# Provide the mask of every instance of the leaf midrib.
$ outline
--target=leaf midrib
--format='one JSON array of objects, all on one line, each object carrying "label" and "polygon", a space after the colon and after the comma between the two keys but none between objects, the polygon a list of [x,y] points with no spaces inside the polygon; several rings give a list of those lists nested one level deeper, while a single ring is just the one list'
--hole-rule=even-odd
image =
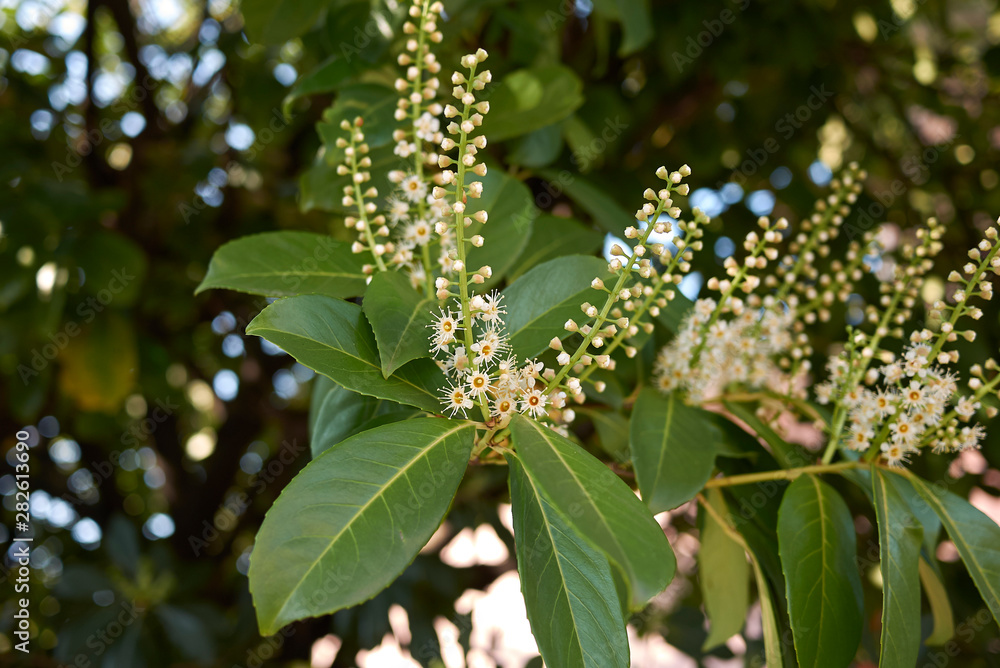
[{"label": "leaf midrib", "polygon": [[[248,327],[247,334],[255,334],[260,331],[265,332],[272,332],[283,334],[310,342],[332,351],[336,351],[348,357],[359,361],[372,368],[381,376],[381,370],[380,366],[375,365],[363,358],[353,354],[341,348],[337,348],[324,343],[310,337],[284,330],[275,329],[262,326],[253,327],[253,332]],[[419,386],[408,380],[399,376],[393,376],[389,376],[399,382],[409,386],[427,396],[436,399],[426,388]],[[363,395],[368,393],[361,392]]]},{"label": "leaf midrib", "polygon": [[289,592],[274,618],[280,618],[286,607],[316,566],[328,553],[345,532],[352,529],[353,522],[363,513],[378,499],[384,500],[385,491],[418,462],[427,456],[431,450],[450,436],[464,429],[469,429],[471,425],[463,423],[442,434],[429,443],[416,454],[407,464],[403,466],[373,494],[371,498],[362,505],[358,506],[358,510],[330,540],[328,544],[316,558],[297,583]]},{"label": "leaf midrib", "polygon": [[[563,457],[554,444],[544,432],[542,427],[532,420],[526,420],[539,434],[549,447],[583,493],[606,529],[608,534],[621,553],[625,554],[624,548],[617,539],[607,519],[597,506],[589,492]],[[624,568],[628,568],[627,564],[619,564]],[[634,577],[634,574],[630,573],[630,577]]]}]

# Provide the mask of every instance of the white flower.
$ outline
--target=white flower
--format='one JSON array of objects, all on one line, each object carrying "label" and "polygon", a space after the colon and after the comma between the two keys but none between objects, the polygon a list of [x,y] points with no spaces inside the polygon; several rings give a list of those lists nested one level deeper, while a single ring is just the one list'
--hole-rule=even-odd
[{"label": "white flower", "polygon": [[963,427],[959,434],[959,439],[957,443],[958,450],[961,451],[978,448],[981,440],[985,434],[984,428],[980,425],[976,425],[973,427]]},{"label": "white flower", "polygon": [[707,298],[699,299],[695,302],[694,308],[694,312],[703,319],[706,320],[712,315],[717,305],[714,299]]},{"label": "white flower", "polygon": [[521,403],[521,410],[528,413],[532,416],[537,418],[545,416],[547,412],[545,408],[547,402],[547,398],[539,389],[532,389],[526,393]]},{"label": "white flower", "polygon": [[415,203],[422,201],[427,195],[427,186],[417,175],[413,174],[407,176],[401,181],[400,186],[404,196],[409,201]]},{"label": "white flower", "polygon": [[980,407],[980,402],[975,402],[968,397],[964,397],[959,400],[955,407],[955,411],[958,415],[967,420],[967,419],[971,418]]},{"label": "white flower", "polygon": [[500,395],[492,402],[492,415],[501,419],[505,419],[513,413],[516,407],[516,403],[515,399],[507,395]]},{"label": "white flower", "polygon": [[880,370],[886,383],[892,385],[896,384],[903,378],[904,372],[902,367],[896,362],[883,366]]},{"label": "white flower", "polygon": [[874,432],[870,425],[866,424],[856,424],[850,429],[847,443],[849,448],[858,451],[866,451],[870,446],[870,441],[874,436]]},{"label": "white flower", "polygon": [[496,331],[492,330],[486,330],[476,342],[472,345],[471,349],[476,355],[473,361],[476,366],[487,365],[491,363],[501,352],[504,346],[504,342]]},{"label": "white flower", "polygon": [[395,197],[391,197],[387,199],[388,211],[388,216],[390,220],[394,225],[409,219],[409,204],[406,202]]},{"label": "white flower", "polygon": [[473,397],[477,397],[485,393],[489,388],[489,377],[485,374],[481,372],[474,372],[468,376],[469,394]]},{"label": "white flower", "polygon": [[890,425],[890,430],[892,433],[892,438],[893,442],[906,446],[912,445],[916,440],[919,434],[920,426],[914,423],[908,414],[905,413],[900,415],[896,422]]},{"label": "white flower", "polygon": [[473,408],[473,402],[462,388],[456,386],[448,388],[445,394],[444,399],[446,406],[445,410],[449,412],[453,416],[460,412],[464,415],[465,410]]},{"label": "white flower", "polygon": [[926,403],[926,394],[924,389],[918,381],[912,380],[908,387],[904,388],[902,392],[902,400],[905,406],[909,408],[920,408]]},{"label": "white flower", "polygon": [[428,112],[424,112],[414,123],[414,129],[416,137],[425,141],[430,142],[434,141],[435,134],[439,132],[440,128],[440,123],[439,119]]},{"label": "white flower", "polygon": [[447,351],[449,344],[455,341],[455,334],[462,329],[456,317],[450,309],[446,311],[442,310],[440,314],[430,326],[434,332],[431,337],[434,351],[440,350]]},{"label": "white flower", "polygon": [[407,226],[404,231],[404,239],[408,242],[420,246],[425,246],[431,241],[432,235],[432,226],[427,222],[422,220],[419,220]]},{"label": "white flower", "polygon": [[506,312],[505,308],[502,304],[503,297],[496,291],[481,297],[477,304],[477,316],[485,322],[492,323],[499,323]]},{"label": "white flower", "polygon": [[908,458],[912,450],[904,445],[895,443],[883,443],[882,450],[885,456],[886,462],[889,466],[896,467],[901,467],[908,462]]},{"label": "white flower", "polygon": [[415,143],[405,141],[405,140],[399,141],[394,149],[394,154],[405,159],[417,151]]}]

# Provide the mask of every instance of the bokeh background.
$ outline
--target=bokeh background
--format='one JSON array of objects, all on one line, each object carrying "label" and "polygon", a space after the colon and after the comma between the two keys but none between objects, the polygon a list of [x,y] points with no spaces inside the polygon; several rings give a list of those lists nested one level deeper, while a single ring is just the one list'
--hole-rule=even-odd
[{"label": "bokeh background", "polygon": [[[1,571],[0,660],[36,666],[522,666],[536,658],[519,598],[503,471],[477,470],[465,480],[446,525],[398,582],[364,606],[290,626],[279,637],[259,637],[245,578],[255,530],[282,487],[308,460],[308,410],[313,374],[274,347],[242,332],[263,302],[230,291],[193,295],[214,249],[229,239],[256,232],[291,228],[344,234],[332,168],[322,157],[335,135],[323,112],[358,86],[391,83],[404,10],[393,0],[334,0],[298,19],[302,35],[285,40],[286,19],[313,3],[245,1],[247,15],[271,6],[279,17],[264,24],[265,44],[248,40],[240,4],[234,0],[0,0],[0,453],[0,491],[6,512],[0,544],[8,552],[13,521],[13,446],[18,428],[32,434],[33,655],[13,653],[11,559]],[[851,236],[882,223],[889,249],[926,215],[949,223],[942,266],[958,267],[986,224],[1000,215],[1000,8],[992,0],[717,0],[693,3],[652,0],[447,0],[440,57],[447,73],[461,54],[485,46],[495,81],[520,68],[549,72],[530,87],[519,77],[504,94],[540,98],[544,124],[490,143],[490,160],[528,183],[541,209],[582,220],[591,230],[565,242],[597,253],[607,233],[625,227],[657,165],[692,165],[692,201],[714,217],[696,276],[715,271],[761,214],[806,217],[833,173],[854,160],[870,171],[865,193],[844,226]],[[678,578],[632,626],[634,666],[761,666],[759,618],[752,614],[744,634],[706,657],[700,649],[705,633],[694,569],[697,540],[690,508],[662,517],[681,562]],[[939,549],[960,632],[945,659],[950,666],[1000,666],[1000,637],[947,541]],[[954,462],[926,456],[914,466],[931,480],[952,473],[957,490],[1000,521],[1000,432],[993,430],[984,449]],[[859,562],[873,584],[863,651],[877,657],[877,540],[868,515],[858,510]],[[873,258],[875,272],[816,334],[822,352],[877,294],[877,275],[888,259]],[[999,346],[996,312],[984,319],[967,359],[982,360]],[[925,298],[943,295],[944,282],[930,281]],[[684,290],[696,295],[697,277]]]}]

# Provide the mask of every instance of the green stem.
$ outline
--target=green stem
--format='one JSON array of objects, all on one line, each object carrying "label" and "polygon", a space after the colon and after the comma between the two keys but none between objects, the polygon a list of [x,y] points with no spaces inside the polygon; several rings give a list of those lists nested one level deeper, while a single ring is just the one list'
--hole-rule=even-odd
[{"label": "green stem", "polygon": [[[587,352],[591,343],[607,321],[608,314],[613,306],[619,299],[619,295],[632,273],[637,256],[633,249],[623,266],[615,285],[614,289],[610,291],[602,309],[595,319],[590,331],[585,335],[583,340],[571,357],[570,361],[560,369],[546,387],[545,394],[549,394],[559,387],[560,383]],[[649,236],[652,232],[657,221],[665,208],[661,199],[654,212],[647,220],[647,224],[639,238],[637,245],[645,246]]]},{"label": "green stem", "polygon": [[357,182],[356,177],[359,172],[358,165],[358,149],[355,140],[355,134],[353,126],[350,132],[350,147],[352,148],[351,163],[351,173],[357,210],[360,218],[364,224],[364,234],[371,253],[379,270],[383,272],[387,270],[386,266],[380,255],[376,254],[375,250],[376,242],[365,208],[365,202],[363,192],[363,184]]},{"label": "green stem", "polygon": [[861,462],[850,461],[828,464],[812,465],[789,469],[781,469],[757,473],[744,474],[711,479],[705,484],[705,488],[733,486],[743,485],[772,480],[793,480],[803,474],[818,473],[816,474],[831,473],[854,468],[867,468],[867,464]]}]

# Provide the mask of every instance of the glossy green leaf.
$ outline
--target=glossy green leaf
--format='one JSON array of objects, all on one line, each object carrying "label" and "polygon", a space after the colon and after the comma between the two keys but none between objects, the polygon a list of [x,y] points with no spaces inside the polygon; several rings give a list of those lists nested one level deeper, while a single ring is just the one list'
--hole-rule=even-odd
[{"label": "glossy green leaf", "polygon": [[281,231],[246,236],[224,244],[213,255],[205,277],[196,289],[196,294],[209,289],[220,288],[267,296],[289,296],[313,293],[345,298],[363,294],[365,287],[365,277],[362,271],[363,255],[351,253],[349,244],[335,240],[328,236],[309,232]]},{"label": "glossy green leaf", "polygon": [[606,262],[598,258],[572,255],[556,258],[544,263],[527,272],[504,290],[507,313],[506,320],[512,348],[515,355],[524,358],[534,357],[545,351],[553,337],[565,338],[571,334],[564,329],[565,322],[569,319],[580,321],[583,316],[580,306],[584,301],[593,300],[603,295],[589,286],[595,277],[608,278]]},{"label": "glossy green leaf", "polygon": [[976,586],[996,620],[1000,623],[1000,527],[991,519],[965,500],[949,491],[932,486],[915,475],[908,475],[909,479],[918,492],[939,516],[945,529],[955,546]]},{"label": "glossy green leaf", "polygon": [[[346,132],[339,126],[344,119],[352,123],[358,115],[364,119],[363,131],[365,136],[365,141],[372,149],[388,145],[392,142],[392,133],[399,126],[394,116],[399,94],[388,86],[366,83],[357,83],[344,86],[339,91],[335,103],[324,111],[322,120],[316,127],[326,147],[325,159],[328,165],[339,165],[344,159],[343,149],[336,147],[336,139],[346,137]],[[342,194],[342,190],[337,190],[338,199]]]},{"label": "glossy green leaf", "polygon": [[654,514],[672,509],[692,499],[711,476],[717,451],[716,444],[721,438],[712,415],[700,409],[686,405],[679,393],[663,394],[653,387],[645,387],[641,391],[633,409],[629,430],[629,442],[638,485],[644,501]]},{"label": "glossy green leaf", "polygon": [[289,117],[290,107],[295,100],[315,94],[329,92],[337,89],[354,74],[355,69],[348,60],[338,55],[334,55],[318,65],[315,69],[299,78],[283,102],[283,113]]},{"label": "glossy green leaf", "polygon": [[619,18],[621,22],[624,36],[619,49],[619,56],[627,56],[644,47],[654,38],[654,25],[651,14],[649,0],[615,0],[619,13]]},{"label": "glossy green leaf", "polygon": [[363,602],[390,584],[409,564],[438,527],[463,476],[474,441],[474,424],[437,418],[425,418],[385,426],[358,434],[314,459],[287,486],[267,514],[259,532],[250,561],[249,580],[261,633],[268,636],[292,621],[328,613]]},{"label": "glossy green leaf", "polygon": [[240,7],[246,26],[247,35],[251,42],[262,44],[277,45],[299,36],[313,27],[324,8],[329,4],[331,0],[242,0]]},{"label": "glossy green leaf", "polygon": [[773,593],[760,565],[756,560],[752,560],[753,573],[758,593],[762,619],[762,631],[765,648],[766,666],[775,668],[782,668],[784,664],[781,635]]},{"label": "glossy green leaf", "polygon": [[[698,557],[698,578],[706,613],[710,623],[709,634],[702,647],[707,651],[723,643],[743,628],[749,604],[749,589],[750,567],[743,544],[733,539],[726,527],[722,526],[713,514],[705,512],[701,527]],[[710,488],[706,493],[707,502],[711,504],[719,517],[729,520],[729,513],[722,491]]]},{"label": "glossy green leaf", "polygon": [[848,666],[854,659],[861,636],[862,618],[862,587],[856,563],[856,536],[851,513],[843,500],[833,488],[811,475],[802,475],[787,488],[781,504],[778,521],[778,539],[782,568],[786,578],[786,595],[797,657],[802,668],[839,668]]},{"label": "glossy green leaf", "polygon": [[625,209],[613,198],[597,185],[575,174],[548,169],[539,172],[550,184],[550,190],[563,192],[588,213],[601,228],[616,235],[621,235],[625,227],[634,224],[634,214]]},{"label": "glossy green leaf", "polygon": [[371,281],[364,297],[363,310],[371,325],[376,339],[384,377],[388,378],[392,373],[404,364],[412,360],[431,356],[428,339],[428,327],[433,321],[431,308],[437,304],[436,299],[429,299],[413,288],[408,278],[399,272],[379,272]]},{"label": "glossy green leaf", "polygon": [[662,529],[627,485],[598,460],[575,444],[536,422],[516,414],[510,424],[517,455],[528,476],[576,531],[608,556],[611,561],[623,574],[630,590],[629,600],[633,609],[639,608],[665,588],[672,578],[676,569],[675,557]]},{"label": "glossy green leaf", "polygon": [[593,408],[581,408],[576,411],[582,414],[591,420],[595,428],[601,448],[618,463],[626,463],[630,461],[629,438],[629,422],[625,417],[616,411]]},{"label": "glossy green leaf", "polygon": [[787,442],[757,416],[753,408],[745,404],[732,402],[725,402],[725,407],[731,414],[748,425],[752,431],[765,441],[770,448],[770,452],[783,468],[792,468],[814,463],[815,457],[807,454],[801,447]]},{"label": "glossy green leaf", "polygon": [[532,630],[546,665],[552,668],[629,668],[628,640],[610,565],[607,558],[578,535],[563,518],[524,470],[516,456],[508,455],[510,492],[517,559],[522,590]]},{"label": "glossy green leaf", "polygon": [[517,140],[513,150],[509,154],[508,158],[511,163],[531,168],[543,167],[551,163],[558,157],[563,145],[560,127],[557,123],[534,131]]},{"label": "glossy green leaf", "polygon": [[939,572],[922,556],[919,561],[919,574],[923,591],[930,605],[933,622],[933,626],[930,634],[924,641],[925,645],[932,646],[942,645],[955,635],[954,615],[947,591]]},{"label": "glossy green leaf", "polygon": [[907,477],[896,475],[888,479],[908,505],[910,511],[922,528],[923,539],[922,548],[924,555],[932,563],[936,563],[936,552],[942,525],[941,520],[935,511],[921,496]]},{"label": "glossy green leaf", "polygon": [[557,257],[569,255],[592,255],[600,248],[605,235],[574,219],[557,217],[547,214],[541,214],[535,219],[529,240],[523,252],[508,275],[510,281],[515,280],[534,267]]},{"label": "glossy green leaf", "polygon": [[582,83],[571,69],[563,65],[551,65],[536,68],[516,70],[505,75],[502,87],[497,88],[490,99],[491,107],[490,113],[484,124],[484,130],[493,142],[527,134],[564,119],[583,104]]},{"label": "glossy green leaf", "polygon": [[310,448],[313,458],[350,436],[380,424],[412,418],[420,414],[419,410],[400,405],[394,402],[357,393],[342,387],[324,375],[317,375],[313,383],[309,417]]},{"label": "glossy green leaf", "polygon": [[923,532],[918,520],[911,513],[907,502],[899,493],[890,478],[896,476],[874,468],[872,475],[872,482],[879,537],[883,597],[880,668],[910,668],[917,663],[921,640],[919,559]]},{"label": "glossy green leaf", "polygon": [[490,169],[484,177],[467,176],[468,182],[475,178],[483,183],[483,195],[477,200],[469,200],[466,207],[469,213],[484,209],[488,214],[488,221],[485,225],[474,220],[465,232],[465,239],[480,233],[485,239],[485,244],[481,247],[470,248],[467,257],[467,264],[470,269],[478,269],[484,265],[492,267],[492,278],[487,280],[482,287],[489,288],[499,283],[515,265],[517,258],[526,248],[538,213],[531,192],[525,184],[499,169]]},{"label": "glossy green leaf", "polygon": [[441,406],[437,393],[445,384],[444,376],[431,360],[415,360],[388,378],[383,378],[374,335],[359,306],[334,298],[317,295],[304,295],[276,301],[263,310],[247,327],[247,333],[260,336],[283,349],[302,364],[332,379],[346,388],[359,393],[417,407],[432,412],[440,412]]}]

